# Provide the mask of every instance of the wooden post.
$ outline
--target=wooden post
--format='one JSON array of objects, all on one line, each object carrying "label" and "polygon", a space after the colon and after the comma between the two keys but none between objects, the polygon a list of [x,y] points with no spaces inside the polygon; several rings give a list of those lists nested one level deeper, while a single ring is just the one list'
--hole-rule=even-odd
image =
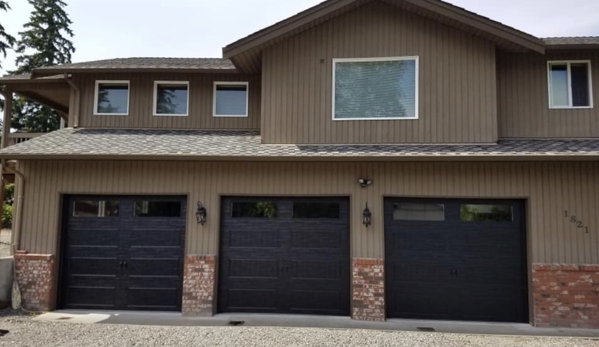
[{"label": "wooden post", "polygon": [[8,147],[9,143],[9,136],[11,127],[12,109],[12,100],[13,92],[7,85],[4,94],[4,104],[3,125],[2,130],[1,149]]}]

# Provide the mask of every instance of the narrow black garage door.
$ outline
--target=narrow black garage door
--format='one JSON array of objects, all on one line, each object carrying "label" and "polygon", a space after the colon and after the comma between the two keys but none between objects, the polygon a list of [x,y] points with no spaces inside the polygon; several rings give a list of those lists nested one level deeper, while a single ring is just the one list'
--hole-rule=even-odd
[{"label": "narrow black garage door", "polygon": [[304,314],[349,315],[350,300],[349,215],[348,200],[342,198],[310,199],[305,198],[289,199],[257,198],[225,198],[222,202],[222,218],[218,307],[220,312],[295,313]]},{"label": "narrow black garage door", "polygon": [[511,322],[528,322],[524,208],[523,201],[510,201],[403,199],[386,199],[385,206],[387,313],[390,318],[403,318]]},{"label": "narrow black garage door", "polygon": [[69,196],[65,198],[65,223],[63,239],[60,303],[63,308],[176,311],[181,310],[183,261],[184,257],[186,202],[186,197]]}]

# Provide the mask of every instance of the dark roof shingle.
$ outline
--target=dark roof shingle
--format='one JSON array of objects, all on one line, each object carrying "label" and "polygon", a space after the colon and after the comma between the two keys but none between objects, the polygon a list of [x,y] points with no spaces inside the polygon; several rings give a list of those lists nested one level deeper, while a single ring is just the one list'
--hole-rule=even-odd
[{"label": "dark roof shingle", "polygon": [[599,45],[599,37],[592,37],[559,37],[543,38],[544,42],[549,46],[558,46],[581,45]]},{"label": "dark roof shingle", "polygon": [[248,160],[262,159],[310,159],[318,158],[330,160],[364,159],[373,158],[392,160],[416,158],[428,160],[454,158],[491,157],[562,157],[577,158],[586,157],[599,158],[599,139],[581,140],[500,140],[498,144],[410,145],[395,144],[385,145],[308,145],[262,144],[259,133],[250,131],[159,130],[79,129],[67,128],[0,150],[0,158],[9,159],[19,159],[51,157],[75,157],[80,159],[100,157],[118,159],[128,159],[132,157],[174,159],[211,159],[244,158]]}]

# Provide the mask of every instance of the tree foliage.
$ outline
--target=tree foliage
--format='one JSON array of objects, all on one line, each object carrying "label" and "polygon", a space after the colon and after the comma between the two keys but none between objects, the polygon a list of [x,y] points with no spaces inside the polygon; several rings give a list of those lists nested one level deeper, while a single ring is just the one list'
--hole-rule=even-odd
[{"label": "tree foliage", "polygon": [[[11,35],[7,33],[4,27],[0,23],[0,51],[6,59],[7,50],[12,48],[16,44],[16,39]],[[11,9],[7,1],[0,0],[0,11],[4,11],[7,12]],[[0,67],[1,69],[1,64]]]},{"label": "tree foliage", "polygon": [[[17,68],[12,74],[31,73],[34,69],[45,66],[65,64],[71,63],[72,55],[75,51],[75,47],[70,40],[74,35],[70,27],[72,23],[64,9],[67,5],[63,0],[27,0],[34,7],[29,20],[24,26],[24,31],[19,33],[19,39],[16,45],[16,51],[18,55],[16,61]],[[12,127],[17,129],[32,132],[48,132],[58,129],[60,123],[60,119],[57,113],[49,108],[18,97],[14,102]]]}]

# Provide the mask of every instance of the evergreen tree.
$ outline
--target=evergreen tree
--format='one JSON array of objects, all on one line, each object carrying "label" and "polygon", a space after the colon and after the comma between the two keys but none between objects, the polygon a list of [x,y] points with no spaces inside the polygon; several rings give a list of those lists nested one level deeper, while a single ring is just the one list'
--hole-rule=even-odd
[{"label": "evergreen tree", "polygon": [[[17,69],[11,73],[15,74],[30,73],[36,68],[47,66],[71,63],[71,58],[75,50],[73,43],[68,39],[74,36],[73,32],[69,27],[72,23],[64,9],[67,5],[63,0],[27,0],[34,8],[29,18],[29,22],[24,25],[24,31],[19,33],[20,37],[16,46],[16,51],[19,55],[16,60]],[[14,104],[13,128],[20,129],[31,132],[48,132],[58,129],[61,120],[58,114],[51,109],[30,101],[19,98]]]},{"label": "evergreen tree", "polygon": [[[16,39],[5,31],[5,29],[0,23],[0,51],[3,55],[5,59],[7,54],[7,49],[11,49],[16,43]],[[4,11],[6,12],[11,9],[6,1],[0,0],[0,11]],[[1,69],[1,64],[0,67]]]}]

